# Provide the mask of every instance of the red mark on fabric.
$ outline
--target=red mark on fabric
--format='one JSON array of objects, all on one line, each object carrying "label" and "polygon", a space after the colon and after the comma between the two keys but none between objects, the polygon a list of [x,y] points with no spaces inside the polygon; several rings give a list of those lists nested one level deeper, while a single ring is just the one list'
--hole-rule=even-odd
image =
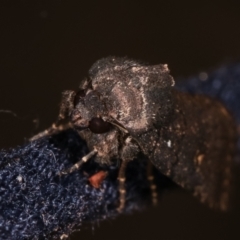
[{"label": "red mark on fabric", "polygon": [[92,186],[92,187],[96,188],[100,188],[101,185],[103,181],[106,177],[107,176],[107,172],[106,171],[102,171],[102,170],[98,172],[93,175],[88,179],[90,183]]}]

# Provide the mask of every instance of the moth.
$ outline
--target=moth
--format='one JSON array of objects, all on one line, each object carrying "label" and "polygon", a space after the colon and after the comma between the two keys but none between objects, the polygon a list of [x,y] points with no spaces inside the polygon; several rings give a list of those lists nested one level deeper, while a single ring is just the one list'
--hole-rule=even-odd
[{"label": "moth", "polygon": [[[125,177],[124,173],[128,162],[142,154],[162,173],[170,178],[180,186],[190,191],[203,202],[216,209],[227,210],[229,206],[232,176],[232,160],[236,150],[236,126],[231,116],[221,103],[206,96],[183,93],[174,88],[174,79],[169,73],[168,66],[160,64],[152,66],[144,63],[126,58],[108,57],[98,61],[90,68],[88,77],[81,84],[78,91],[63,91],[59,118],[59,122],[66,118],[69,122],[68,127],[72,126],[87,143],[90,152],[71,168],[63,171],[61,175],[70,173],[80,168],[83,163],[94,157],[99,164],[110,164],[114,161],[121,160],[121,165],[119,171],[120,210],[124,209],[125,199]],[[45,131],[45,134],[61,129],[62,125],[58,124]],[[44,135],[39,133],[33,140]],[[156,197],[154,190],[152,195]],[[151,175],[148,180],[152,181]]]}]

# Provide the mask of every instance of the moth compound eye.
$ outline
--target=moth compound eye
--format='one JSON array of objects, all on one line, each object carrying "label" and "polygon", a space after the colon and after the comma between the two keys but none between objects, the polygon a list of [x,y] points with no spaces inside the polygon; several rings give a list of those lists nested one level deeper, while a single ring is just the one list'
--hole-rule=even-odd
[{"label": "moth compound eye", "polygon": [[78,104],[79,100],[85,97],[86,95],[85,90],[84,89],[80,89],[76,94],[74,100],[74,107]]},{"label": "moth compound eye", "polygon": [[107,122],[106,122],[102,120],[104,119],[100,118],[94,117],[96,118],[92,118],[89,122],[89,128],[91,131],[91,132],[99,134],[98,133],[102,134],[100,133],[105,133],[109,131],[110,131],[111,127],[111,124]]}]

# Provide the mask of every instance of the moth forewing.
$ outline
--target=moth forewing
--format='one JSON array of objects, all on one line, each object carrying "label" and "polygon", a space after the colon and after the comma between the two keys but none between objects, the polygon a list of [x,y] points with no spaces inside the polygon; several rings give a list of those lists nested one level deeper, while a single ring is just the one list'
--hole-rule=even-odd
[{"label": "moth forewing", "polygon": [[231,116],[220,103],[205,96],[198,96],[174,91],[174,116],[167,126],[159,129],[159,145],[155,150],[153,156],[153,163],[162,173],[168,176],[179,185],[189,190],[203,202],[216,209],[227,210],[230,205],[230,201],[232,186],[232,169],[233,159],[236,152],[236,129],[235,124]]}]

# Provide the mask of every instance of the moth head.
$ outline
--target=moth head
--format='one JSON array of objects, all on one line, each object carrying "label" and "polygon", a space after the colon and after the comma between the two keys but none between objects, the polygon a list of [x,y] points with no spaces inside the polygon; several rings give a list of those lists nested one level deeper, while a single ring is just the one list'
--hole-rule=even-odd
[{"label": "moth head", "polygon": [[114,157],[116,158],[119,154],[118,149],[119,143],[118,139],[119,129],[114,126],[111,122],[111,120],[108,114],[108,110],[102,98],[101,93],[94,89],[91,84],[91,79],[86,79],[82,84],[77,92],[69,91],[65,94],[69,97],[63,97],[66,106],[68,102],[68,105],[66,110],[67,116],[76,130],[79,131],[80,136],[86,141],[90,151],[94,150],[97,152],[95,160],[100,163],[109,163]]},{"label": "moth head", "polygon": [[75,94],[73,102],[73,108],[71,114],[71,120],[74,126],[79,129],[83,129],[88,128],[94,133],[98,134],[105,133],[111,130],[111,124],[105,120],[107,120],[107,110],[105,105],[102,99],[101,95],[98,91],[94,90],[90,87],[90,83],[88,81],[87,87],[83,88],[82,88]]}]

